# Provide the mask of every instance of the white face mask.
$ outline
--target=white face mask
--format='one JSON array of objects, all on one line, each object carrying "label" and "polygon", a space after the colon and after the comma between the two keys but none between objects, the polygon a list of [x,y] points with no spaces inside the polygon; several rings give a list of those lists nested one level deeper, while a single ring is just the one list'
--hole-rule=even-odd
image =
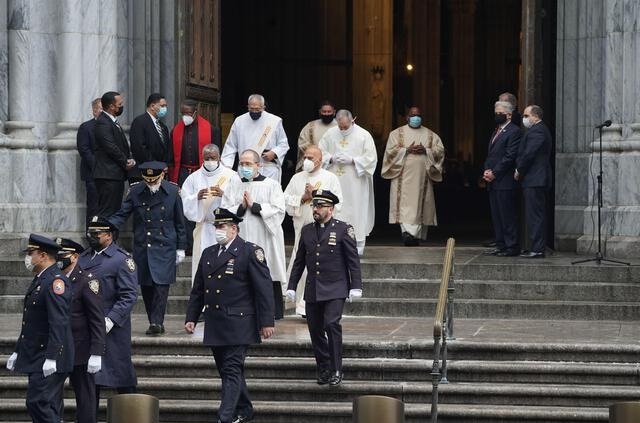
[{"label": "white face mask", "polygon": [[344,137],[345,137],[351,134],[353,130],[353,125],[348,128],[349,129],[344,130],[340,130],[341,135]]},{"label": "white face mask", "polygon": [[24,259],[24,262],[25,266],[29,272],[31,272],[33,271],[35,266],[32,262],[32,258],[30,255],[26,255]]},{"label": "white face mask", "polygon": [[303,170],[310,173],[312,172],[315,166],[314,162],[308,159],[304,159],[302,167]]},{"label": "white face mask", "polygon": [[204,166],[208,171],[212,171],[217,169],[219,165],[219,161],[213,160],[207,160],[205,161],[204,162]]},{"label": "white face mask", "polygon": [[525,128],[530,128],[533,124],[533,122],[531,122],[530,118],[527,117],[522,119],[522,122]]},{"label": "white face mask", "polygon": [[222,245],[226,244],[228,240],[227,231],[223,229],[216,229],[215,233],[215,237],[218,244]]},{"label": "white face mask", "polygon": [[187,126],[191,125],[194,121],[194,120],[193,116],[187,115],[183,115],[182,118],[184,125]]}]

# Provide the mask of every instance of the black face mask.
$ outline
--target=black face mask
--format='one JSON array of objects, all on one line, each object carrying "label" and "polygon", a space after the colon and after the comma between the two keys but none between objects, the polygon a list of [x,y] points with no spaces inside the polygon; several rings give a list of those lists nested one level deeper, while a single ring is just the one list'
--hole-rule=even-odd
[{"label": "black face mask", "polygon": [[63,270],[64,269],[71,265],[71,258],[69,257],[59,257],[57,263],[56,263],[59,269]]},{"label": "black face mask", "polygon": [[121,106],[117,112],[115,112],[115,116],[118,117],[122,115],[124,108],[124,106],[122,106],[122,108]]},{"label": "black face mask", "polygon": [[507,115],[505,114],[500,114],[496,113],[494,116],[495,123],[498,125],[500,125],[504,124],[507,120]]},{"label": "black face mask", "polygon": [[250,116],[252,120],[257,120],[261,117],[261,113],[263,112],[249,112]]},{"label": "black face mask", "polygon": [[325,124],[329,124],[333,121],[334,117],[334,115],[321,115],[320,117],[323,123]]},{"label": "black face mask", "polygon": [[86,238],[90,247],[95,251],[98,251],[102,249],[101,246],[99,238],[94,235],[88,234],[87,234]]}]

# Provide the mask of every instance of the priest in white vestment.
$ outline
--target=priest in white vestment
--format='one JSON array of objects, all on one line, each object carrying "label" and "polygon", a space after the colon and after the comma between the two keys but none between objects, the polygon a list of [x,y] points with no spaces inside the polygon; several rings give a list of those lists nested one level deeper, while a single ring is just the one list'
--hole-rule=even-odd
[{"label": "priest in white vestment", "polygon": [[232,167],[237,154],[246,150],[251,149],[257,152],[261,159],[261,174],[280,182],[281,178],[281,167],[289,147],[288,140],[283,127],[281,118],[266,111],[264,96],[257,94],[252,94],[248,100],[248,112],[236,118],[233,123],[222,152],[222,161],[225,166]]},{"label": "priest in white vestment", "polygon": [[[334,208],[335,212],[342,208],[343,198],[339,180],[337,176],[322,168],[322,152],[316,145],[310,145],[304,150],[302,171],[295,174],[291,179],[284,192],[286,211],[292,218],[295,234],[292,254],[287,269],[287,280],[288,280],[297,250],[301,231],[303,226],[314,221],[311,205],[312,191],[320,189],[330,191],[338,197],[339,201]],[[296,288],[296,314],[306,316],[305,303],[303,298],[307,274],[306,267]],[[283,285],[283,289],[285,292],[287,287]]]},{"label": "priest in white vestment", "polygon": [[192,271],[191,276],[192,284],[202,252],[207,247],[216,244],[213,212],[220,206],[224,192],[232,184],[240,185],[241,181],[236,172],[220,164],[220,151],[216,144],[207,144],[202,150],[203,164],[198,170],[190,174],[184,182],[180,192],[185,218],[196,223],[193,232]]},{"label": "priest in white vestment", "polygon": [[382,166],[381,177],[391,180],[390,195],[389,223],[400,224],[401,233],[404,244],[408,246],[418,246],[421,240],[426,240],[428,226],[437,226],[437,222],[433,183],[442,181],[442,169],[444,158],[444,146],[439,136],[435,133],[422,125],[421,111],[416,107],[411,107],[407,115],[407,124],[392,131],[389,135]]},{"label": "priest in white vestment", "polygon": [[284,194],[279,182],[260,174],[260,157],[254,150],[245,150],[240,156],[238,171],[242,181],[240,184],[235,184],[226,191],[221,205],[244,219],[239,225],[242,238],[263,248],[266,257],[266,261],[274,286],[274,298],[276,302],[276,319],[283,318],[283,307],[282,284],[287,284],[286,273],[286,262],[282,224],[285,214],[285,205]]},{"label": "priest in white vestment", "polygon": [[323,162],[329,171],[338,176],[341,186],[344,199],[341,211],[335,217],[350,224],[354,227],[359,256],[363,256],[366,238],[374,227],[375,212],[373,182],[373,175],[377,162],[377,154],[374,141],[369,132],[355,124],[351,112],[347,110],[339,110],[336,115],[338,126],[328,130],[320,141],[319,146],[323,153]]},{"label": "priest in white vestment", "polygon": [[330,101],[325,100],[318,111],[319,115],[319,119],[313,120],[307,123],[300,132],[298,139],[298,155],[297,159],[296,172],[302,170],[305,149],[309,146],[317,146],[324,133],[329,129],[337,125],[335,118],[336,109]]}]

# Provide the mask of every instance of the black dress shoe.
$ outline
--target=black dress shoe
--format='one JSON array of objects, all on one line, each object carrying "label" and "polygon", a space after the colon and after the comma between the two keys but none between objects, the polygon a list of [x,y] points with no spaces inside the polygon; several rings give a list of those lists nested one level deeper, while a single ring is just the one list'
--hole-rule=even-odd
[{"label": "black dress shoe", "polygon": [[405,246],[419,246],[419,239],[415,237],[407,232],[403,232],[402,235],[403,242]]},{"label": "black dress shoe", "polygon": [[151,336],[158,336],[162,334],[163,330],[162,325],[156,324],[151,324],[145,333],[145,334]]},{"label": "black dress shoe", "polygon": [[233,423],[242,423],[251,421],[254,417],[252,413],[251,415],[237,415],[232,422]]},{"label": "black dress shoe", "polygon": [[343,375],[342,371],[335,371],[331,376],[330,380],[329,382],[330,386],[335,386],[339,385],[342,381],[343,379]]},{"label": "black dress shoe", "polygon": [[496,247],[496,243],[495,240],[491,239],[492,240],[486,240],[482,242],[482,246],[485,247],[489,248]]},{"label": "black dress shoe", "polygon": [[521,254],[520,253],[520,257],[527,258],[543,258],[545,257],[545,253],[543,252],[537,252],[529,251]]},{"label": "black dress shoe", "polygon": [[506,249],[497,253],[496,256],[503,257],[512,257],[517,256],[520,254],[519,250],[511,249]]},{"label": "black dress shoe", "polygon": [[504,250],[498,249],[496,247],[496,249],[484,251],[482,254],[486,256],[495,256],[499,254],[499,253],[503,251]]},{"label": "black dress shoe", "polygon": [[331,377],[332,376],[330,371],[328,370],[321,370],[318,375],[317,379],[317,383],[320,385],[325,385],[329,383],[330,383]]}]

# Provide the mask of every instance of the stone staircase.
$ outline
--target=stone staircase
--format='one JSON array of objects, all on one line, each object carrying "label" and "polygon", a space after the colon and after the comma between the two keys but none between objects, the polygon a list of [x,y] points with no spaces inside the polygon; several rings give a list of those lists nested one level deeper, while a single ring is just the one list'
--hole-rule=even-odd
[{"label": "stone staircase", "polygon": [[[523,423],[607,422],[609,404],[627,400],[640,400],[640,345],[636,339],[613,343],[596,338],[573,342],[574,321],[583,321],[581,327],[600,325],[615,328],[617,323],[631,326],[638,319],[640,267],[570,266],[570,258],[532,261],[477,257],[477,251],[460,249],[456,257],[455,284],[457,339],[449,343],[449,384],[440,384],[439,422]],[[442,249],[383,250],[362,261],[365,299],[347,306],[344,326],[352,331],[345,335],[344,356],[345,382],[339,387],[318,386],[315,382],[315,367],[304,323],[296,316],[287,317],[275,339],[251,348],[246,366],[247,380],[256,411],[256,421],[268,423],[319,422],[351,422],[351,401],[361,395],[385,395],[404,400],[407,422],[426,422],[430,414],[432,349],[431,330],[433,309],[441,266]],[[209,350],[201,346],[201,338],[173,331],[163,338],[134,337],[134,362],[139,378],[138,391],[160,397],[161,422],[214,422],[220,386]],[[23,293],[30,279],[20,260],[4,260],[0,274],[0,321],[9,326],[18,322]],[[24,405],[26,377],[8,372],[2,367],[0,381],[0,422],[29,421]],[[179,328],[188,297],[190,263],[180,266],[180,279],[171,289],[170,316]],[[476,323],[473,319],[484,319],[496,328],[504,325],[504,335],[497,337],[473,337],[466,327]],[[18,325],[0,331],[0,361],[3,365],[13,348]],[[402,337],[385,334],[376,339],[375,328],[406,324],[412,327]],[[143,306],[140,299],[135,320],[144,326]],[[66,391],[68,410],[74,410],[73,393]],[[535,333],[533,327],[548,327],[549,337],[544,336],[546,328]]]}]

